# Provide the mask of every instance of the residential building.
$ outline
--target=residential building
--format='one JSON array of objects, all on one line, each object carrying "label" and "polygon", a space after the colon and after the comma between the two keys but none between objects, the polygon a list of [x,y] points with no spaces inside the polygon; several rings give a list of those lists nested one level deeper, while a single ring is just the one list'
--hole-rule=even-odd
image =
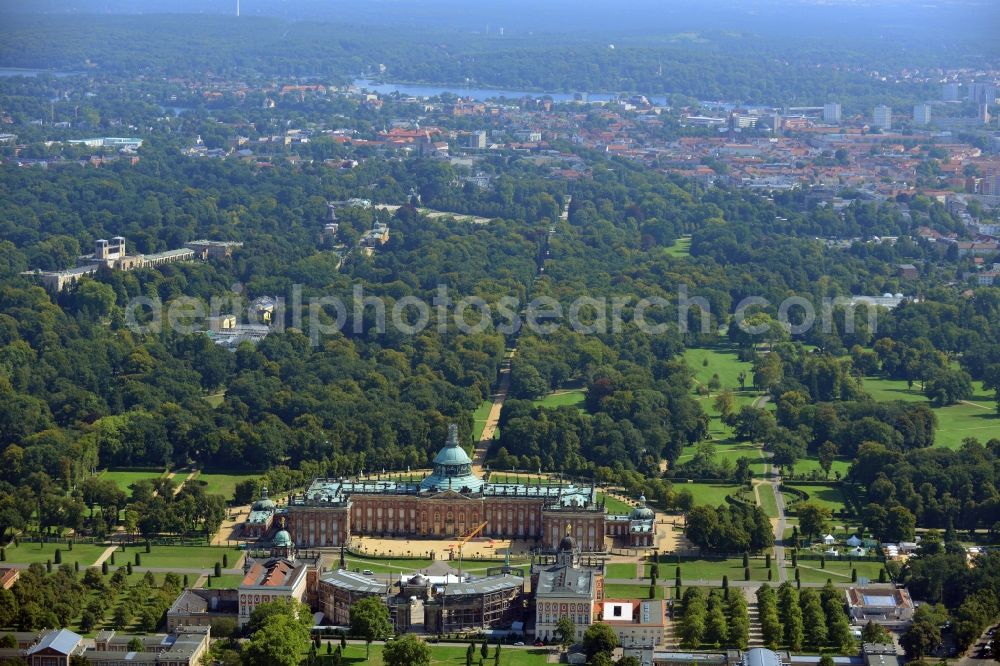
[{"label": "residential building", "polygon": [[840,103],[826,103],[823,108],[823,121],[829,123],[840,123],[842,116],[842,109]]},{"label": "residential building", "polygon": [[996,84],[990,83],[970,83],[967,88],[967,100],[980,104],[992,104],[996,102],[998,94],[998,88]]},{"label": "residential building", "polygon": [[891,107],[884,105],[879,105],[874,108],[873,119],[873,126],[883,130],[889,130],[892,126],[892,111]]},{"label": "residential building", "polygon": [[468,147],[475,149],[485,149],[487,146],[487,133],[483,129],[478,131],[475,131],[470,134],[468,140]]},{"label": "residential building", "polygon": [[947,102],[950,101],[958,101],[960,98],[961,85],[956,82],[950,82],[942,85],[942,100]]},{"label": "residential building", "polygon": [[913,122],[917,125],[928,125],[931,121],[931,105],[926,103],[923,103],[914,105],[913,110]]}]

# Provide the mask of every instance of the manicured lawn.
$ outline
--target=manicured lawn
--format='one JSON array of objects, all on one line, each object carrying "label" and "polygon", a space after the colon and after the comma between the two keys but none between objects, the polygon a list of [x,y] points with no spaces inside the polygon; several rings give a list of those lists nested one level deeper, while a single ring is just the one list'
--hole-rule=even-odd
[{"label": "manicured lawn", "polygon": [[212,494],[222,495],[227,501],[231,501],[233,497],[235,486],[242,481],[246,480],[261,479],[261,474],[232,474],[201,472],[193,480],[207,483],[206,492]]},{"label": "manicured lawn", "polygon": [[862,385],[865,392],[869,393],[878,402],[895,401],[910,401],[921,402],[926,401],[926,397],[920,392],[920,385],[918,381],[914,382],[913,388],[909,389],[905,380],[895,380],[878,377],[865,377]]},{"label": "manicured lawn", "polygon": [[752,387],[752,363],[740,361],[734,348],[728,346],[720,345],[709,348],[689,348],[685,350],[684,357],[686,362],[693,370],[698,383],[707,385],[714,374],[718,374],[722,388],[736,391],[740,390],[738,376],[741,371],[746,373],[746,387]]},{"label": "manicured lawn", "polygon": [[56,548],[61,550],[62,563],[67,564],[79,562],[81,567],[87,567],[93,564],[104,551],[106,547],[101,545],[81,544],[75,544],[72,551],[68,550],[68,545],[64,543],[59,544],[47,543],[31,543],[23,542],[15,548],[12,543],[5,548],[6,562],[26,564],[37,563],[45,563],[50,559],[54,561]]},{"label": "manicured lawn", "polygon": [[[501,650],[501,663],[507,666],[542,666],[546,664],[547,648],[517,648],[505,645]],[[383,646],[378,644],[371,645],[370,658],[366,658],[366,645],[349,643],[343,654],[343,665],[389,666],[382,659]],[[467,644],[432,644],[432,666],[444,665],[455,666],[464,666],[466,662],[466,654]],[[492,664],[495,647],[491,645],[488,659],[483,663]],[[478,663],[481,641],[477,641],[475,663]],[[318,652],[321,657],[326,658],[326,647],[324,644]],[[339,641],[334,640],[334,649],[339,645]],[[329,662],[320,661],[324,664]]]},{"label": "manicured lawn", "polygon": [[[649,599],[649,584],[605,584],[604,591],[605,598],[612,599],[639,599],[637,600]],[[659,582],[656,587],[656,599],[665,599],[665,588]]]},{"label": "manicured lawn", "polygon": [[474,424],[473,433],[476,441],[480,440],[493,404],[489,399],[481,403],[474,412],[473,416],[474,420]]},{"label": "manicured lawn", "polygon": [[778,517],[778,509],[776,499],[774,492],[774,487],[770,485],[761,485],[757,490],[760,500],[760,505],[768,517]]},{"label": "manicured lawn", "polygon": [[[362,571],[366,569],[378,573],[407,573],[420,571],[430,566],[433,560],[416,558],[380,559],[375,558],[369,559],[346,555],[345,559],[348,568],[352,570],[357,569]],[[477,566],[476,560],[463,560],[471,567]],[[334,564],[338,564],[339,558]],[[457,560],[454,565],[457,567]]]},{"label": "manicured lawn", "polygon": [[633,507],[625,502],[616,497],[599,492],[597,495],[598,501],[604,501],[608,512],[614,514],[628,514],[632,512]]},{"label": "manicured lawn", "polygon": [[[1000,433],[1000,416],[997,415],[992,392],[983,389],[981,382],[975,381],[973,385],[974,393],[969,401],[949,406],[934,409],[938,422],[938,428],[935,434],[935,444],[953,449],[960,448],[963,438],[974,437],[984,442]],[[907,389],[907,381],[868,377],[864,381],[863,388],[877,400],[901,400],[917,402],[927,402],[926,398],[920,391],[920,382],[914,382],[913,389]]]},{"label": "manicured lawn", "polygon": [[690,257],[691,236],[683,236],[675,240],[677,241],[671,246],[664,248],[664,253],[670,256],[681,258],[682,257]]},{"label": "manicured lawn", "polygon": [[637,579],[638,568],[636,564],[632,563],[615,563],[606,566],[606,577],[610,578],[625,579]]},{"label": "manicured lawn", "polygon": [[[835,560],[827,558],[825,569],[820,569],[820,561],[799,561],[800,578],[803,583],[825,583],[828,578],[836,585],[851,585],[851,567],[857,569],[859,578],[866,577],[872,582],[878,582],[879,572],[884,566],[879,562],[859,562],[849,563],[846,558],[842,560]],[[794,580],[794,572],[790,567],[790,561],[786,560],[789,567],[788,573],[790,580]]]},{"label": "manicured lawn", "polygon": [[119,488],[127,493],[131,493],[130,487],[132,484],[142,480],[154,480],[161,477],[166,473],[162,470],[158,471],[153,470],[145,471],[117,471],[109,470],[102,473],[100,478],[114,481]]},{"label": "manicured lawn", "polygon": [[233,589],[238,588],[243,579],[243,575],[231,574],[224,574],[218,577],[212,576],[210,585],[209,587],[207,579],[199,587],[205,588],[210,587],[214,589]]},{"label": "manicured lawn", "polygon": [[684,483],[682,480],[675,483],[674,490],[678,492],[683,490],[687,490],[692,493],[695,504],[708,504],[712,506],[717,506],[725,503],[725,497],[733,493],[738,490],[738,486],[734,484],[712,483]]},{"label": "manicured lawn", "polygon": [[[703,584],[707,582],[716,582],[721,583],[723,576],[727,576],[730,582],[745,580],[745,573],[741,558],[733,558],[717,560],[707,559],[675,558],[670,556],[667,563],[659,562],[660,580],[673,586],[676,567],[680,565],[682,586]],[[766,560],[762,558],[750,558],[751,580],[758,581],[767,581],[768,570],[765,566]],[[645,570],[647,576],[650,565],[646,563]],[[775,571],[774,578],[778,579]]]},{"label": "manicured lawn", "polygon": [[[809,497],[804,501],[824,507],[829,509],[833,512],[839,512],[845,508],[844,499],[840,489],[832,486],[797,486],[788,483],[788,487],[795,488],[804,492],[808,493]],[[786,495],[786,503],[792,496]]]},{"label": "manicured lawn", "polygon": [[585,394],[584,389],[570,389],[554,392],[533,401],[533,405],[549,408],[555,408],[563,406],[573,406],[583,410]]},{"label": "manicured lawn", "polygon": [[[817,473],[817,480],[823,480],[825,474],[820,465],[818,457],[811,456],[797,460],[793,468],[795,477],[808,476],[814,471]],[[845,458],[839,458],[832,461],[829,479],[836,479],[835,474],[839,471],[842,477],[846,476],[852,461]]]},{"label": "manicured lawn", "polygon": [[198,569],[212,569],[216,562],[222,562],[224,553],[228,555],[228,569],[237,567],[242,551],[223,547],[201,546],[181,546],[153,545],[150,553],[146,553],[144,544],[135,546],[126,546],[125,552],[118,551],[115,556],[117,565],[123,565],[129,561],[135,563],[135,553],[140,555],[142,567],[155,568]]},{"label": "manicured lawn", "polygon": [[[713,432],[713,438],[717,433],[718,437],[713,443],[715,447],[715,454],[714,459],[717,463],[723,460],[729,460],[734,469],[738,458],[745,457],[752,460],[751,468],[755,476],[760,477],[764,475],[766,464],[761,447],[747,442],[738,442],[730,438],[732,432],[716,417],[712,417],[711,423],[720,425],[722,427]],[[696,445],[684,447],[677,461],[678,466],[692,459],[698,450]],[[708,405],[703,404],[707,409]]]}]

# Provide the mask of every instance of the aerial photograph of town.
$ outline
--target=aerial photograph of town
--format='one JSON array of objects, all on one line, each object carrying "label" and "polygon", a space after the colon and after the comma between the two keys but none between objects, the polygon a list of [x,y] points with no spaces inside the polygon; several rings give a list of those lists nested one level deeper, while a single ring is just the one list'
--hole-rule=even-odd
[{"label": "aerial photograph of town", "polygon": [[1000,1],[986,0],[0,0],[0,666],[985,666],[1000,664]]}]

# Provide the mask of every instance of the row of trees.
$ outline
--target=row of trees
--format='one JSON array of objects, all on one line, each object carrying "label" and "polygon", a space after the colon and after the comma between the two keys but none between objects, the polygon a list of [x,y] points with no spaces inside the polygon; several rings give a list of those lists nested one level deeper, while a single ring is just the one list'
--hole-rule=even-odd
[{"label": "row of trees", "polygon": [[757,591],[758,609],[764,643],[772,650],[784,645],[792,650],[801,650],[804,646],[814,650],[832,647],[842,653],[848,653],[854,649],[854,640],[841,596],[829,581],[819,592],[811,589],[798,590],[791,582],[784,582],[776,591],[765,583]]},{"label": "row of trees", "polygon": [[746,600],[739,591],[730,595],[728,587],[724,590],[712,590],[707,596],[701,588],[690,587],[685,590],[683,597],[683,610],[680,621],[681,646],[692,649],[698,649],[704,646],[713,646],[745,649],[749,640],[749,614]]}]

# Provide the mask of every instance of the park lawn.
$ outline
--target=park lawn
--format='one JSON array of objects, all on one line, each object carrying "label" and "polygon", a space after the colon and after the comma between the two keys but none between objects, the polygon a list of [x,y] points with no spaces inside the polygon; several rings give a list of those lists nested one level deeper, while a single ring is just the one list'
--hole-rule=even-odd
[{"label": "park lawn", "polygon": [[635,563],[616,563],[606,565],[606,577],[618,579],[637,579],[638,568]]},{"label": "park lawn", "polygon": [[[938,422],[938,428],[935,435],[935,444],[951,449],[960,449],[963,439],[973,437],[984,443],[992,438],[1000,436],[1000,416],[996,411],[995,403],[992,399],[985,401],[977,394],[969,402],[934,409]],[[980,382],[974,382],[974,386],[979,386]]]},{"label": "park lawn", "polygon": [[[680,566],[682,586],[705,584],[706,582],[721,583],[723,576],[727,576],[730,582],[745,580],[745,574],[741,558],[709,559],[667,557],[669,561],[665,563],[661,561],[659,565],[660,580],[672,585],[675,578],[676,567]],[[768,569],[765,565],[767,560],[762,557],[750,558],[751,581],[768,581]],[[651,565],[647,563],[644,567],[647,577]],[[774,577],[778,578],[775,572]]]},{"label": "park lawn", "polygon": [[49,560],[54,561],[56,548],[61,550],[62,564],[68,564],[79,562],[81,567],[90,567],[105,550],[107,546],[76,543],[70,552],[66,543],[34,543],[22,542],[16,548],[12,543],[4,548],[6,562],[22,564],[40,563],[44,564]]},{"label": "park lawn", "polygon": [[473,414],[474,425],[473,430],[474,437],[477,442],[481,439],[484,428],[493,404],[492,400],[485,400],[477,407]]},{"label": "park lawn", "polygon": [[261,474],[229,474],[221,473],[201,472],[192,480],[205,482],[207,484],[206,493],[211,494],[222,495],[228,501],[232,501],[236,485],[241,482],[247,480],[255,480],[263,478]]},{"label": "park lawn", "polygon": [[207,578],[197,587],[201,588],[224,589],[237,589],[245,576],[237,574],[224,574],[218,577],[211,576],[210,586]]},{"label": "park lawn", "polygon": [[[974,437],[983,442],[1000,433],[1000,417],[997,413],[992,392],[984,389],[981,381],[973,381],[973,395],[969,401],[949,406],[932,408],[937,417],[938,425],[935,435],[935,445],[957,450],[965,438]],[[908,389],[906,380],[896,380],[874,377],[864,379],[863,388],[878,401],[899,400],[918,402],[927,402],[926,398],[920,391],[920,383],[915,381],[913,389]]]},{"label": "park lawn", "polygon": [[[752,465],[755,473],[762,473],[765,462],[761,446],[749,443],[737,441],[731,438],[731,432],[725,432],[720,429],[718,433],[726,436],[712,442],[715,448],[714,460],[718,462],[727,458],[734,467],[737,460],[742,457],[747,457],[756,462]],[[685,446],[678,457],[677,463],[682,464],[693,458],[697,452],[698,444]]]},{"label": "park lawn", "polygon": [[603,501],[609,514],[630,514],[634,507],[614,496],[599,492],[597,495],[598,502]]},{"label": "park lawn", "polygon": [[738,376],[741,371],[746,373],[746,386],[751,386],[752,370],[752,363],[739,360],[735,347],[723,344],[707,348],[687,348],[684,353],[684,359],[694,372],[697,383],[707,385],[714,374],[718,374],[722,388],[736,392],[740,391]]},{"label": "park lawn", "polygon": [[165,475],[165,470],[131,471],[120,471],[108,470],[103,472],[99,477],[103,480],[112,480],[123,491],[129,494],[131,493],[130,486],[135,483],[142,480],[154,480]]},{"label": "park lawn", "polygon": [[[517,648],[504,645],[501,649],[501,663],[505,666],[542,666],[546,663],[548,650],[544,648]],[[383,646],[377,643],[370,646],[370,658],[366,658],[366,646],[362,644],[349,643],[343,654],[343,664],[347,666],[365,664],[369,666],[389,666],[382,659]],[[431,644],[431,665],[465,666],[467,645],[467,644]],[[333,663],[326,655],[326,648],[324,644],[317,653],[321,659],[318,663],[322,664]],[[489,649],[489,658],[483,662],[492,665],[495,646],[491,645]],[[478,662],[480,656],[479,647],[483,641],[476,641],[476,652],[474,664]],[[333,640],[334,650],[339,645],[339,641]],[[307,657],[308,651],[302,657]]]},{"label": "park lawn", "polygon": [[863,390],[868,393],[878,402],[898,401],[919,402],[926,401],[926,397],[921,393],[919,381],[914,382],[912,389],[908,388],[907,380],[896,380],[879,377],[864,377],[862,384]]},{"label": "park lawn", "polygon": [[[838,487],[809,485],[797,486],[793,484],[786,484],[787,486],[807,493],[809,497],[803,502],[808,502],[831,510],[831,512],[838,512],[842,510],[846,507],[843,495],[841,491]],[[785,494],[786,504],[788,504],[793,497],[791,494]]]},{"label": "park lawn", "polygon": [[679,492],[683,490],[688,490],[693,496],[694,504],[707,504],[713,506],[717,506],[725,503],[725,497],[734,493],[738,490],[739,486],[735,484],[715,483],[685,483],[679,481],[674,484],[675,491]]},{"label": "park lawn", "polygon": [[[818,457],[814,456],[807,456],[796,461],[793,467],[795,477],[804,476],[809,476],[814,470],[817,474],[817,480],[822,480],[825,475],[820,465]],[[832,462],[830,472],[831,478],[836,478],[836,473],[839,472],[842,478],[846,476],[852,462],[849,458],[837,458]]]},{"label": "park lawn", "polygon": [[[433,561],[432,559],[410,558],[365,558],[349,555],[345,555],[346,566],[352,570],[357,569],[361,571],[366,569],[378,573],[411,573],[423,570],[429,567]],[[470,567],[474,567],[476,560],[466,560]],[[454,565],[457,567],[457,560]]]},{"label": "park lawn", "polygon": [[674,244],[663,249],[663,252],[669,256],[678,258],[689,257],[692,239],[689,235],[679,237],[675,240]]},{"label": "park lawn", "polygon": [[140,554],[142,567],[149,568],[182,569],[212,569],[217,562],[222,563],[223,555],[228,555],[228,567],[223,564],[223,568],[235,568],[239,566],[240,558],[243,553],[240,549],[210,546],[157,545],[153,544],[150,552],[146,554],[144,545],[126,546],[125,552],[117,551],[116,556],[116,564],[123,565],[130,560],[135,565],[135,554]]},{"label": "park lawn", "polygon": [[549,408],[557,408],[563,406],[572,406],[582,410],[584,409],[585,392],[583,389],[569,389],[553,392],[533,401],[534,406]]},{"label": "park lawn", "polygon": [[779,515],[774,488],[771,484],[765,484],[758,487],[757,491],[760,501],[760,505],[768,517],[775,518]]},{"label": "park lawn", "polygon": [[[847,558],[837,559],[827,558],[825,569],[821,569],[819,560],[799,561],[800,580],[804,583],[824,583],[829,579],[836,585],[840,586],[851,585],[851,567],[857,569],[859,579],[868,578],[870,582],[878,582],[879,573],[883,568],[882,562],[870,562],[866,561],[850,563]],[[790,580],[794,580],[794,571],[789,567],[788,575]],[[790,561],[785,562],[790,565]]]},{"label": "park lawn", "polygon": [[[638,600],[649,599],[649,584],[638,584],[604,584],[604,595],[606,599],[636,599]],[[656,599],[666,599],[664,586],[658,583],[655,588],[656,592]]]}]

